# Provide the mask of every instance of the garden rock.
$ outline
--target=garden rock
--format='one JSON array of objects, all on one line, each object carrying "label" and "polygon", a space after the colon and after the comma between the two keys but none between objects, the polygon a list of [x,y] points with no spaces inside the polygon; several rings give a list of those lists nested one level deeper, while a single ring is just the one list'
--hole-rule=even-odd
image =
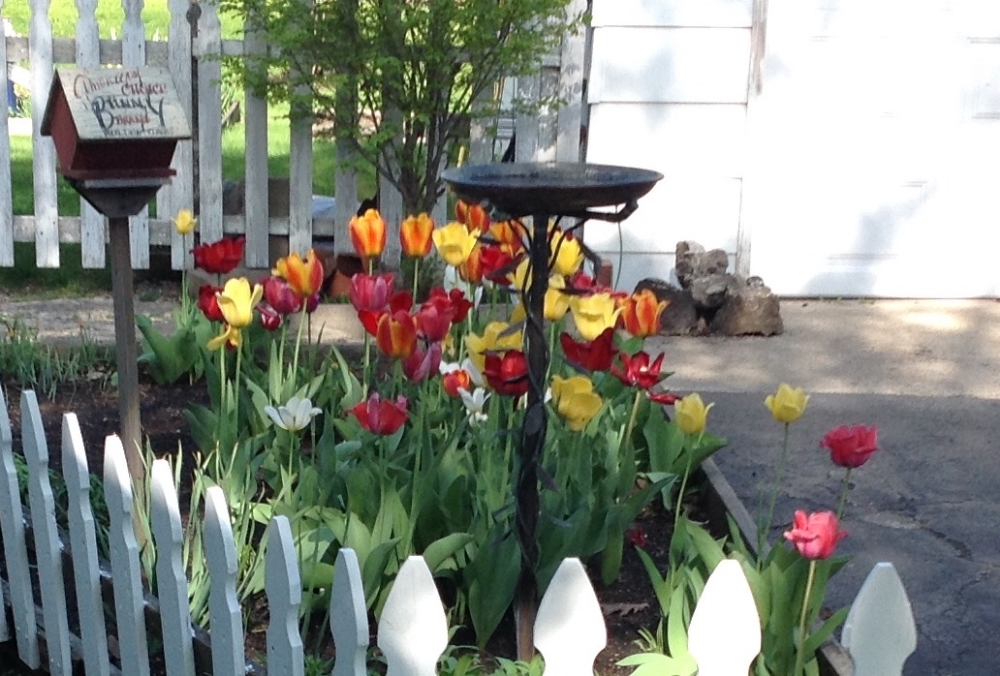
[{"label": "garden rock", "polygon": [[659,301],[666,301],[667,305],[660,318],[660,334],[665,335],[688,335],[695,332],[699,324],[699,317],[690,291],[678,288],[666,281],[654,278],[648,278],[640,281],[634,291],[639,292],[645,289],[651,290]]},{"label": "garden rock", "polygon": [[697,279],[719,275],[725,275],[728,269],[729,263],[728,255],[721,249],[705,250],[703,246],[694,241],[682,241],[677,244],[675,250],[675,273],[682,288],[686,289],[691,288]]},{"label": "garden rock", "polygon": [[731,287],[738,286],[736,278],[732,275],[721,273],[713,273],[703,276],[697,276],[691,281],[690,291],[695,304],[706,310],[714,310],[720,307],[725,303]]},{"label": "garden rock", "polygon": [[768,336],[782,334],[783,324],[780,314],[780,304],[778,299],[764,283],[760,277],[752,277],[744,282],[738,280],[730,286],[724,302],[710,323],[710,331],[728,336],[745,335],[759,335]]}]

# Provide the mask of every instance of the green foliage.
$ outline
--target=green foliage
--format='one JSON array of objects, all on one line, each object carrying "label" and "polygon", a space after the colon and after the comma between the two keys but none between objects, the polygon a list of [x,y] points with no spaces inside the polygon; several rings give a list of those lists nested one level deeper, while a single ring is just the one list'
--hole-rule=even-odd
[{"label": "green foliage", "polygon": [[109,379],[109,369],[112,359],[108,349],[99,347],[80,328],[80,344],[59,348],[39,342],[37,332],[21,320],[0,315],[0,371],[5,382],[15,384],[24,389],[33,389],[51,399],[60,387],[87,379]]},{"label": "green foliage", "polygon": [[524,75],[537,68],[539,56],[555,49],[566,32],[579,29],[581,17],[565,17],[566,0],[474,0],[466,3],[453,0],[407,3],[397,0],[354,0],[347,2],[317,2],[313,11],[304,11],[298,0],[221,0],[221,8],[245,18],[252,30],[266,31],[268,43],[277,47],[256,58],[246,58],[232,64],[237,77],[250,89],[275,100],[289,101],[293,111],[311,111],[316,117],[333,123],[334,134],[352,144],[359,156],[400,189],[407,212],[431,211],[442,187],[437,173],[454,148],[464,123],[477,109],[480,100],[502,76]]},{"label": "green foliage", "polygon": [[[805,597],[810,562],[791,549],[776,545],[760,560],[744,543],[742,539],[733,537],[732,542],[733,556],[741,562],[755,600],[763,629],[762,652],[754,665],[754,676],[776,676],[786,674],[796,676],[794,667],[797,649],[798,622]],[[827,581],[847,563],[848,557],[840,556],[815,561],[816,570],[807,605],[806,620],[807,635],[804,645],[804,673],[810,676],[819,673],[815,654],[820,645],[846,620],[848,608],[839,609],[820,624],[820,612],[824,603]],[[731,522],[729,527],[735,532],[736,526]]]}]

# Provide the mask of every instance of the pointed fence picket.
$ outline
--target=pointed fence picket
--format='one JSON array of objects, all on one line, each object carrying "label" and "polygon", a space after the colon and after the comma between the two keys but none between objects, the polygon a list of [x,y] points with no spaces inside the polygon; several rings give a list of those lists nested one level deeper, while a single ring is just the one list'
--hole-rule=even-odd
[{"label": "pointed fence picket", "polygon": [[[30,529],[25,524],[13,456],[13,436],[3,391],[0,387],[0,521],[6,577],[3,583],[4,604],[11,606],[19,658],[28,666],[38,668],[44,659],[51,674],[71,674],[71,657],[82,658],[87,676],[148,675],[148,639],[162,641],[168,675],[187,676],[208,671],[218,676],[239,676],[260,671],[246,661],[242,612],[236,596],[237,557],[228,508],[221,488],[212,486],[206,492],[203,545],[210,576],[210,654],[195,649],[192,639],[201,632],[192,626],[187,600],[188,584],[181,561],[183,539],[176,491],[168,462],[157,459],[151,469],[150,529],[158,552],[156,567],[159,602],[143,595],[130,480],[120,439],[112,435],[105,443],[104,490],[110,516],[111,592],[102,582],[107,570],[98,559],[95,526],[89,500],[90,477],[79,426],[73,414],[64,416],[62,431],[63,470],[67,485],[70,530],[68,548],[59,539],[49,478],[47,448],[35,393],[26,390],[21,397],[22,441],[29,469]],[[413,556],[401,566],[380,617],[376,642],[387,658],[387,676],[433,676],[448,642],[447,619],[432,576],[422,557]],[[704,676],[743,676],[760,648],[760,625],[749,586],[739,562],[724,560],[710,576],[691,620],[688,645]],[[565,559],[558,568],[540,604],[535,625],[535,644],[545,659],[547,676],[588,676],[607,639],[599,602],[579,559]],[[915,626],[902,582],[891,564],[878,564],[861,590],[844,626],[843,643],[855,654],[857,676],[898,674],[915,645]],[[268,673],[298,676],[304,673],[304,649],[298,626],[301,586],[293,537],[287,518],[276,515],[268,527],[264,583],[271,617],[267,633]],[[340,549],[332,582],[329,619],[337,657],[332,676],[366,676],[369,627],[358,559],[352,550]],[[69,633],[63,556],[71,557],[77,614],[82,640]],[[103,612],[105,603],[113,603],[117,624],[115,639],[122,670],[110,664]],[[33,562],[38,572],[38,586],[32,587],[27,530],[33,533]],[[10,640],[11,633],[5,613],[0,612],[0,640]],[[145,612],[158,606],[159,620],[147,627]]]}]

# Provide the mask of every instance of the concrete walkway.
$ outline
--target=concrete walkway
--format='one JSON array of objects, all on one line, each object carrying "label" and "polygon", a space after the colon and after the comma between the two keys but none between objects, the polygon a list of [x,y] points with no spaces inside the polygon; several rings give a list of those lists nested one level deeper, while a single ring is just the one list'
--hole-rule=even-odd
[{"label": "concrete walkway", "polygon": [[[851,533],[839,548],[854,558],[831,583],[829,598],[833,607],[849,605],[874,562],[893,561],[908,590],[918,626],[918,650],[906,664],[905,675],[928,676],[996,674],[1000,666],[1000,646],[994,637],[1000,626],[1000,536],[1000,346],[1000,303],[993,301],[783,301],[784,335],[771,338],[661,338],[655,342],[676,374],[667,381],[676,392],[698,391],[715,405],[710,414],[709,427],[730,442],[715,458],[720,468],[753,514],[760,492],[769,492],[780,454],[782,426],[772,419],[762,400],[783,381],[812,394],[806,414],[791,427],[790,460],[775,520],[789,521],[795,509],[835,511],[843,472],[817,444],[826,431],[841,424],[878,424],[881,449],[866,466],[852,472],[852,490],[843,525]],[[772,542],[785,529],[781,526],[772,533]]]},{"label": "concrete walkway", "polygon": [[[993,301],[850,301],[786,300],[781,304],[786,333],[773,338],[656,338],[647,349],[666,352],[665,368],[677,372],[667,381],[676,393],[697,391],[714,404],[709,421],[711,429],[730,441],[715,459],[752,513],[761,492],[769,489],[780,453],[781,429],[764,406],[762,399],[784,381],[812,394],[806,414],[792,426],[790,461],[776,516],[787,523],[795,509],[836,509],[842,472],[817,445],[825,432],[841,424],[878,424],[881,450],[852,476],[854,486],[843,523],[850,535],[839,548],[854,559],[831,583],[829,600],[836,607],[849,604],[876,561],[893,561],[908,589],[919,628],[918,649],[905,668],[907,676],[994,675],[1000,663],[1000,645],[993,636],[1000,627],[1000,535],[1000,324],[1000,303]],[[72,339],[83,325],[96,340],[112,338],[110,300],[72,301],[72,307],[0,302],[0,315],[18,316],[35,325],[43,338]],[[356,325],[346,321],[351,306],[323,306],[312,324],[315,334],[322,325],[324,341],[346,343],[358,340]],[[166,326],[174,303],[156,302],[136,307]]]}]

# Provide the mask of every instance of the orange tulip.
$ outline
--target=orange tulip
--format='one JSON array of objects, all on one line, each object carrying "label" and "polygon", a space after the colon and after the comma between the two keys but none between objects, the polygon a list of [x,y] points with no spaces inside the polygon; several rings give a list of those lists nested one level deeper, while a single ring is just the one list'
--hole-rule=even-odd
[{"label": "orange tulip", "polygon": [[304,299],[310,299],[321,289],[324,277],[324,271],[322,263],[317,257],[314,250],[310,249],[304,261],[298,254],[293,252],[286,257],[279,259],[271,273],[286,280],[289,286],[295,294]]},{"label": "orange tulip", "polygon": [[490,229],[490,218],[484,209],[477,204],[472,204],[459,200],[456,204],[456,217],[459,222],[467,226],[470,231],[475,230],[485,233]]},{"label": "orange tulip", "polygon": [[621,314],[625,329],[634,336],[642,338],[658,334],[660,327],[659,321],[662,313],[668,305],[668,301],[659,301],[651,289],[645,289],[628,297],[620,302]]},{"label": "orange tulip", "polygon": [[385,222],[377,210],[369,209],[361,216],[354,216],[349,223],[349,233],[355,249],[361,258],[374,258],[380,256],[385,247],[387,239],[387,231]]},{"label": "orange tulip", "polygon": [[523,227],[515,221],[501,221],[491,225],[489,231],[492,237],[499,243],[508,247],[511,253],[518,251],[523,247],[523,241],[522,237],[525,233]]},{"label": "orange tulip", "polygon": [[375,333],[376,343],[381,351],[389,357],[398,358],[405,358],[410,356],[416,348],[417,342],[417,330],[414,317],[405,311],[398,311],[394,313],[383,313],[379,319]]},{"label": "orange tulip", "polygon": [[400,227],[400,238],[403,255],[415,258],[422,258],[430,252],[432,244],[432,235],[435,225],[433,221],[427,213],[422,213],[417,216],[410,216],[404,219]]},{"label": "orange tulip", "polygon": [[457,268],[458,273],[462,280],[471,284],[478,284],[482,281],[484,270],[482,257],[483,247],[481,244],[477,243],[473,248],[468,258],[461,264]]}]

